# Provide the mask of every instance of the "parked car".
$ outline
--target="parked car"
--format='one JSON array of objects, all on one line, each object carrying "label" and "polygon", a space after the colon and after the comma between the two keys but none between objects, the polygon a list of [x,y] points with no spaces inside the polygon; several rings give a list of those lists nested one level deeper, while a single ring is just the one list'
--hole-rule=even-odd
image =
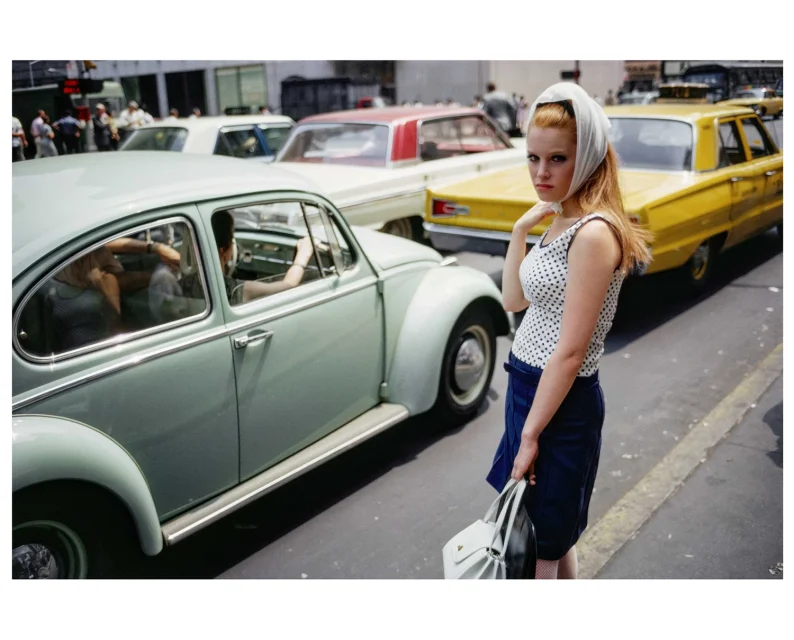
[{"label": "parked car", "polygon": [[[783,216],[783,155],[758,117],[749,109],[722,104],[682,104],[605,107],[611,123],[611,140],[621,160],[620,176],[625,209],[633,220],[647,226],[655,236],[652,245],[653,260],[646,272],[651,273],[680,268],[686,283],[695,289],[704,286],[710,274],[716,254],[774,226],[782,236]],[[463,181],[453,182],[427,190],[425,227],[435,248],[451,251],[471,251],[505,256],[514,222],[538,200],[526,167],[518,167]],[[534,245],[551,222],[545,221],[533,229],[527,244]]]},{"label": "parked car", "polygon": [[783,112],[783,100],[782,96],[778,96],[774,90],[770,88],[760,87],[755,87],[737,91],[732,99],[724,101],[721,104],[747,107],[753,109],[760,118],[767,116],[771,116],[777,119],[781,117]]},{"label": "parked car", "polygon": [[[463,424],[476,413],[488,393],[496,355],[496,337],[510,332],[512,319],[502,309],[500,292],[487,274],[458,265],[424,245],[347,224],[336,207],[307,180],[285,169],[195,155],[142,152],[133,154],[86,154],[15,164],[12,173],[12,380],[13,564],[16,577],[74,577],[119,575],[138,552],[152,555],[408,417],[427,413],[429,427]],[[312,256],[297,266],[295,254]]]},{"label": "parked car", "polygon": [[270,162],[282,147],[295,123],[291,118],[279,115],[228,116],[210,116],[195,118],[166,119],[140,128],[131,132],[121,145],[119,151],[171,151],[209,155],[222,155],[240,158],[254,158]]},{"label": "parked car", "polygon": [[335,203],[350,223],[421,241],[425,235],[422,229],[425,188],[443,180],[468,177],[494,170],[524,164],[523,141],[516,147],[481,110],[467,107],[429,107],[392,107],[335,112],[305,118],[298,123],[276,159],[277,163],[289,163],[289,169],[314,180]]},{"label": "parked car", "polygon": [[653,91],[648,91],[640,92],[636,91],[629,93],[625,93],[620,96],[617,102],[622,105],[625,104],[629,105],[634,104],[653,104],[660,96],[658,89]]}]

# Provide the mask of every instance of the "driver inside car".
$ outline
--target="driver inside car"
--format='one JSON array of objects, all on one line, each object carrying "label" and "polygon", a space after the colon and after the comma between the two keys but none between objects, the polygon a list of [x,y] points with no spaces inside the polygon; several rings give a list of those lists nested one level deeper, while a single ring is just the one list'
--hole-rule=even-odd
[{"label": "driver inside car", "polygon": [[[232,306],[246,303],[256,299],[295,287],[301,283],[308,265],[314,254],[312,242],[308,236],[301,238],[297,243],[295,259],[282,280],[275,282],[262,282],[251,280],[241,280],[231,277],[230,273],[234,268],[234,219],[228,211],[219,211],[212,216],[212,227],[221,264],[224,268],[224,284],[229,301]],[[198,273],[194,273],[184,277],[181,282],[182,289],[186,297],[204,297]]]}]

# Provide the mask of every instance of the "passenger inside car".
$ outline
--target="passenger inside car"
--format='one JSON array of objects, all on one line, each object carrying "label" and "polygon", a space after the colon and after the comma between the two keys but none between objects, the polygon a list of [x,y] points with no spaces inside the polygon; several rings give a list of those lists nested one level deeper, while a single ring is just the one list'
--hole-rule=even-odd
[{"label": "passenger inside car", "polygon": [[[224,283],[228,299],[232,306],[242,304],[298,286],[303,280],[308,265],[314,254],[312,240],[307,236],[298,240],[294,262],[280,281],[263,282],[255,280],[241,280],[233,277],[236,265],[234,234],[234,219],[228,211],[219,211],[212,216],[212,226],[220,261],[224,271]],[[181,282],[182,290],[187,297],[193,297],[192,290],[201,286],[199,274],[195,272],[183,277]]]}]

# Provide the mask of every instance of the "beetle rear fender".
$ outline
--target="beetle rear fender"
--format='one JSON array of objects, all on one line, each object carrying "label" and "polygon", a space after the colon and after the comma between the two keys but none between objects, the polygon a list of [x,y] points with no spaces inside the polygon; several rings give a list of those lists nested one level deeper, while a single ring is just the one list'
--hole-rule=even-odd
[{"label": "beetle rear fender", "polygon": [[88,482],[109,492],[127,508],[135,524],[142,551],[151,556],[158,554],[163,548],[163,536],[156,509],[148,484],[140,468],[128,452],[114,440],[100,431],[82,423],[60,417],[40,415],[15,415],[12,419],[12,456],[13,474],[12,487],[13,493],[45,482],[78,480]]},{"label": "beetle rear fender", "polygon": [[456,266],[432,268],[428,271],[415,293],[404,319],[396,345],[393,362],[387,377],[388,387],[388,401],[406,406],[413,416],[431,409],[436,400],[444,351],[451,331],[461,314],[471,305],[481,305],[491,315],[497,335],[507,335],[510,330],[510,323],[502,305],[501,293],[488,274],[467,267]]}]

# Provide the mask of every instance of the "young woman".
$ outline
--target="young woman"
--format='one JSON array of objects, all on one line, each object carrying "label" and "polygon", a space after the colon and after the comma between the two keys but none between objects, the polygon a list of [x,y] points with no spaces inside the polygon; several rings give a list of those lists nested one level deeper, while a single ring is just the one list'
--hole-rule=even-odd
[{"label": "young woman", "polygon": [[[604,339],[612,323],[622,282],[629,270],[649,260],[649,233],[630,223],[623,209],[618,182],[618,159],[608,140],[609,122],[601,107],[578,85],[562,82],[547,89],[530,108],[527,146],[530,177],[541,201],[515,223],[504,266],[502,291],[505,310],[516,312],[528,310],[517,332],[505,367],[509,374],[505,416],[506,427],[487,481],[501,492],[509,478],[529,477],[527,504],[538,538],[537,578],[576,578],[577,570],[575,544],[587,524],[588,508],[598,464],[605,407],[597,369],[604,347]],[[525,239],[534,226],[551,215],[555,218],[536,246],[527,255]]]}]

